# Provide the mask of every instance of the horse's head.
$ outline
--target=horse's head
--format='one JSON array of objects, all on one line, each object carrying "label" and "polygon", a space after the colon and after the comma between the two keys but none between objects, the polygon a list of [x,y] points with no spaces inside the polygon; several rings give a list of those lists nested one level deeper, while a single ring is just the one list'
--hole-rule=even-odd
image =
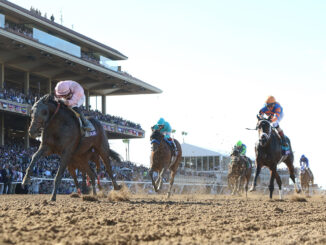
[{"label": "horse's head", "polygon": [[238,147],[235,146],[235,148],[234,146],[230,155],[232,157],[239,157],[240,156],[240,152],[238,148]]},{"label": "horse's head", "polygon": [[164,135],[159,131],[163,128],[161,127],[157,128],[159,129],[154,129],[154,127],[152,127],[152,133],[150,137],[150,139],[152,147],[152,151],[155,152],[158,148],[162,142],[164,138]]},{"label": "horse's head", "polygon": [[272,133],[272,126],[269,120],[270,119],[266,119],[259,117],[258,116],[258,120],[256,128],[258,131],[259,140],[259,144],[264,147],[265,146],[266,146],[269,141],[270,138]]},{"label": "horse's head", "polygon": [[31,109],[31,124],[29,128],[29,135],[33,138],[35,138],[41,134],[41,129],[43,129],[48,121],[50,120],[51,113],[51,109],[54,107],[54,103],[48,103],[54,101],[51,95],[45,95],[37,101],[36,101]]}]

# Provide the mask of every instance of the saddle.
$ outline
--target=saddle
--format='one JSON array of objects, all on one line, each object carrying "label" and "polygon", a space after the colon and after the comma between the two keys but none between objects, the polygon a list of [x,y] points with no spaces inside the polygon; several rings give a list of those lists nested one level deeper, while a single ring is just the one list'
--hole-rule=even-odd
[{"label": "saddle", "polygon": [[92,122],[90,121],[89,121],[92,125],[94,129],[95,130],[90,131],[86,131],[83,129],[83,125],[82,121],[80,117],[80,114],[71,108],[67,107],[67,108],[73,112],[75,117],[78,121],[79,122],[79,126],[82,137],[89,137],[97,135],[96,130]]}]

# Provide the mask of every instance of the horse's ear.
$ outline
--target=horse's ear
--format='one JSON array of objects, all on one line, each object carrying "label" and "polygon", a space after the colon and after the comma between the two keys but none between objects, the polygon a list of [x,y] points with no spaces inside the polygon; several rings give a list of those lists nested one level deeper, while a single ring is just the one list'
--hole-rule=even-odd
[{"label": "horse's ear", "polygon": [[152,132],[155,130],[153,125],[151,128]]},{"label": "horse's ear", "polygon": [[273,116],[274,115],[270,115],[268,118],[268,121],[272,121],[271,120]]}]

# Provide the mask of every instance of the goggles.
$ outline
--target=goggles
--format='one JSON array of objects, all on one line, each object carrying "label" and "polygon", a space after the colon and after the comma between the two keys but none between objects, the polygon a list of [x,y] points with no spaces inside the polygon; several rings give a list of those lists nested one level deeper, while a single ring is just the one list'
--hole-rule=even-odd
[{"label": "goggles", "polygon": [[272,107],[276,104],[274,103],[267,103],[266,106],[268,107]]}]

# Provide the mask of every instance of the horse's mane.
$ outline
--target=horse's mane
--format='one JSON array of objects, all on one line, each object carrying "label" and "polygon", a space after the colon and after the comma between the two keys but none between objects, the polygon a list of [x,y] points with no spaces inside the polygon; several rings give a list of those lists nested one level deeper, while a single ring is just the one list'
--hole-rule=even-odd
[{"label": "horse's mane", "polygon": [[67,107],[63,102],[59,100],[60,101],[55,100],[55,97],[51,94],[47,94],[43,96],[38,100],[41,101],[44,103],[51,103],[55,105],[56,107],[58,103],[60,103],[60,107],[63,108],[67,108]]},{"label": "horse's mane", "polygon": [[164,137],[164,136],[160,131],[156,129],[156,130],[153,131],[150,137],[152,139],[157,139],[159,137]]}]

